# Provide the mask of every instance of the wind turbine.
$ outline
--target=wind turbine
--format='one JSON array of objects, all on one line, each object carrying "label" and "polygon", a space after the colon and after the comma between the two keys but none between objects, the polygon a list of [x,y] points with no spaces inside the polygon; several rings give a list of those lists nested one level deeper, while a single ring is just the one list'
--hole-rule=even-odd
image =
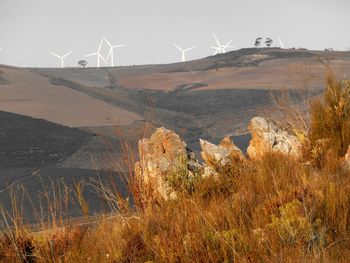
[{"label": "wind turbine", "polygon": [[108,60],[110,56],[111,58],[111,65],[113,68],[114,64],[114,51],[113,53],[114,48],[124,47],[126,46],[125,44],[113,45],[104,37],[103,38],[103,39],[107,44],[110,48],[110,50],[107,57],[107,61]]},{"label": "wind turbine", "polygon": [[222,52],[225,53],[226,53],[226,48],[234,48],[234,47],[229,45],[232,43],[233,39],[231,39],[226,45],[222,46]]},{"label": "wind turbine", "polygon": [[212,47],[210,48],[215,49],[214,55],[215,55],[219,53],[221,53],[222,49],[221,50],[221,45],[215,34],[213,34],[215,40],[218,46],[216,47]]},{"label": "wind turbine", "polygon": [[233,40],[232,38],[226,45],[222,45],[219,41],[216,35],[214,33],[213,35],[215,40],[217,44],[217,47],[212,47],[210,48],[215,49],[214,54],[215,55],[219,53],[226,53],[226,49],[229,48],[233,48],[233,46],[230,46],[230,45]]},{"label": "wind turbine", "polygon": [[99,69],[100,65],[100,59],[102,59],[107,65],[107,63],[106,59],[102,56],[100,52],[101,50],[104,39],[101,39],[97,52],[86,55],[85,56],[85,57],[96,56],[97,56],[97,66]]},{"label": "wind turbine", "polygon": [[61,61],[61,68],[65,67],[64,66],[64,58],[65,58],[73,52],[73,50],[70,51],[64,55],[62,56],[58,55],[53,52],[50,52],[50,54],[60,59]]},{"label": "wind turbine", "polygon": [[285,48],[279,36],[278,39],[278,40],[281,48],[284,49]]},{"label": "wind turbine", "polygon": [[187,52],[197,47],[195,46],[185,49],[180,48],[177,44],[174,44],[175,47],[182,52],[182,57],[181,61],[184,62],[186,61],[186,55],[185,57],[186,52]]}]

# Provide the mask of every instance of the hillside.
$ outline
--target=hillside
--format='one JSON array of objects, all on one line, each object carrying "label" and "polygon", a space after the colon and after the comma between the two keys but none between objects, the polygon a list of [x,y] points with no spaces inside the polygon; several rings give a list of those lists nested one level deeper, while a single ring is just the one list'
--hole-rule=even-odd
[{"label": "hillside", "polygon": [[266,49],[243,49],[189,62],[163,65],[152,65],[110,68],[66,69],[33,69],[32,72],[46,76],[54,85],[62,85],[106,102],[110,105],[132,112],[153,123],[157,126],[164,126],[179,132],[188,142],[191,148],[198,150],[199,146],[195,139],[199,137],[216,141],[227,135],[233,136],[246,134],[248,121],[263,109],[268,112],[272,106],[270,92],[277,94],[283,89],[297,90],[304,89],[306,84],[311,96],[320,94],[323,83],[324,67],[319,60],[329,60],[333,69],[341,78],[350,74],[350,52],[335,52],[296,50]]},{"label": "hillside", "polygon": [[[78,166],[70,165],[64,165],[67,159],[73,155],[82,147],[90,144],[93,140],[98,146],[96,135],[93,133],[74,128],[70,128],[43,120],[6,112],[0,112],[1,123],[0,128],[0,201],[6,210],[11,211],[11,194],[18,193],[18,198],[26,196],[21,204],[25,217],[31,221],[34,220],[33,215],[33,209],[42,206],[44,210],[48,209],[47,204],[42,204],[42,197],[40,193],[44,193],[46,188],[50,190],[50,196],[53,197],[54,191],[66,186],[73,189],[78,181],[88,183],[92,180],[97,180],[98,176],[102,181],[115,180],[122,189],[126,189],[120,179],[120,173],[106,170],[97,170],[88,165],[84,168],[80,168],[81,162]],[[84,191],[84,193],[91,204],[91,212],[100,211],[101,207],[99,197],[92,193],[87,187]],[[80,215],[79,209],[71,203],[67,213],[74,215]],[[98,153],[104,156],[111,153],[107,147]],[[93,149],[96,154],[99,149]]]},{"label": "hillside", "polygon": [[[61,69],[0,67],[0,111],[9,112],[0,114],[1,128],[6,137],[2,137],[1,164],[2,187],[27,177],[39,169],[43,176],[49,175],[54,178],[63,177],[72,182],[72,178],[90,177],[99,173],[108,175],[127,171],[129,167],[125,162],[125,142],[136,152],[138,140],[153,133],[156,127],[163,126],[176,132],[186,141],[188,147],[196,153],[200,152],[199,137],[217,144],[224,136],[231,136],[237,146],[245,152],[251,137],[247,130],[247,126],[252,117],[262,114],[268,116],[274,114],[275,108],[271,96],[280,96],[286,87],[296,103],[302,100],[306,85],[309,97],[317,96],[322,92],[324,79],[324,66],[320,61],[328,61],[337,76],[344,78],[350,75],[350,52],[336,52],[271,49],[243,49],[184,63],[107,68],[67,68]],[[37,180],[22,180],[32,189],[36,189]]]},{"label": "hillside", "polygon": [[203,161],[199,161],[196,154],[190,151],[182,137],[174,131],[161,127],[153,133],[139,141],[138,161],[129,155],[131,173],[127,174],[129,194],[127,198],[114,183],[90,184],[92,192],[105,199],[105,206],[112,208],[94,217],[88,217],[89,206],[98,200],[88,203],[81,196],[79,187],[71,192],[76,194],[82,217],[73,219],[65,214],[62,206],[56,204],[60,197],[56,197],[49,209],[49,218],[39,218],[38,224],[28,225],[22,217],[20,207],[27,199],[12,199],[15,218],[3,213],[4,220],[12,220],[14,227],[6,225],[6,229],[0,240],[0,259],[9,262],[124,262],[341,262],[349,262],[350,209],[350,81],[338,81],[329,69],[322,99],[314,100],[309,109],[310,118],[307,122],[307,129],[290,131],[279,125],[272,119],[254,117],[249,124],[251,139],[246,154],[227,136],[218,144],[199,139]]}]

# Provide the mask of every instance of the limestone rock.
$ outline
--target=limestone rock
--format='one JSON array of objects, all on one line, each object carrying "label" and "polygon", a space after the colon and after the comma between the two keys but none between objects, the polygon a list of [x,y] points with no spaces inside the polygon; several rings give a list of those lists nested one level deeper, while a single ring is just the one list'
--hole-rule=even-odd
[{"label": "limestone rock", "polygon": [[200,139],[200,143],[202,151],[201,152],[202,157],[206,164],[213,167],[217,165],[224,166],[228,164],[234,159],[242,161],[246,158],[245,157],[240,149],[236,146],[233,143],[229,137],[225,137],[220,143],[219,145],[216,145],[207,141]]},{"label": "limestone rock", "polygon": [[138,146],[140,158],[140,161],[135,164],[135,175],[139,178],[142,183],[142,188],[150,190],[152,195],[156,195],[164,198],[165,199],[170,199],[175,198],[176,194],[167,183],[167,176],[170,176],[181,173],[186,168],[188,157],[186,149],[186,145],[175,132],[166,129],[162,127],[157,129],[151,136],[150,138],[145,138],[139,141]]},{"label": "limestone rock", "polygon": [[255,158],[259,158],[267,152],[271,151],[275,152],[279,152],[296,157],[299,157],[301,154],[301,145],[296,136],[292,135],[287,132],[283,130],[278,128],[275,124],[269,121],[262,117],[254,117],[251,121],[248,127],[252,135],[252,139],[248,148],[247,151],[248,156],[253,159]]}]

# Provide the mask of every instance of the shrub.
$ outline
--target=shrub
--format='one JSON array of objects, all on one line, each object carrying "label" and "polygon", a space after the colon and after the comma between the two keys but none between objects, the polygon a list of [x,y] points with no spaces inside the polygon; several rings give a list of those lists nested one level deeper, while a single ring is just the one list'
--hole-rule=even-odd
[{"label": "shrub", "polygon": [[350,81],[344,81],[336,80],[332,72],[329,69],[326,78],[327,85],[324,94],[323,100],[316,100],[311,103],[311,118],[309,136],[309,155],[315,160],[321,160],[318,162],[322,162],[322,159],[327,151],[332,151],[339,156],[344,156],[350,143]]}]

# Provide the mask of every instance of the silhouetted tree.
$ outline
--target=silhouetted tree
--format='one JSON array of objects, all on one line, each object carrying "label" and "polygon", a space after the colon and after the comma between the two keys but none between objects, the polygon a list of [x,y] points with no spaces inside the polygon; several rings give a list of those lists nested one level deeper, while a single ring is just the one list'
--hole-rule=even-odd
[{"label": "silhouetted tree", "polygon": [[78,61],[78,64],[84,68],[86,68],[86,67],[88,63],[86,60],[82,60]]},{"label": "silhouetted tree", "polygon": [[260,48],[262,38],[260,37],[258,37],[255,41],[255,42],[254,46],[258,48],[259,46]]},{"label": "silhouetted tree", "polygon": [[274,41],[270,38],[266,38],[265,43],[267,47],[271,47],[271,46],[273,42]]}]

